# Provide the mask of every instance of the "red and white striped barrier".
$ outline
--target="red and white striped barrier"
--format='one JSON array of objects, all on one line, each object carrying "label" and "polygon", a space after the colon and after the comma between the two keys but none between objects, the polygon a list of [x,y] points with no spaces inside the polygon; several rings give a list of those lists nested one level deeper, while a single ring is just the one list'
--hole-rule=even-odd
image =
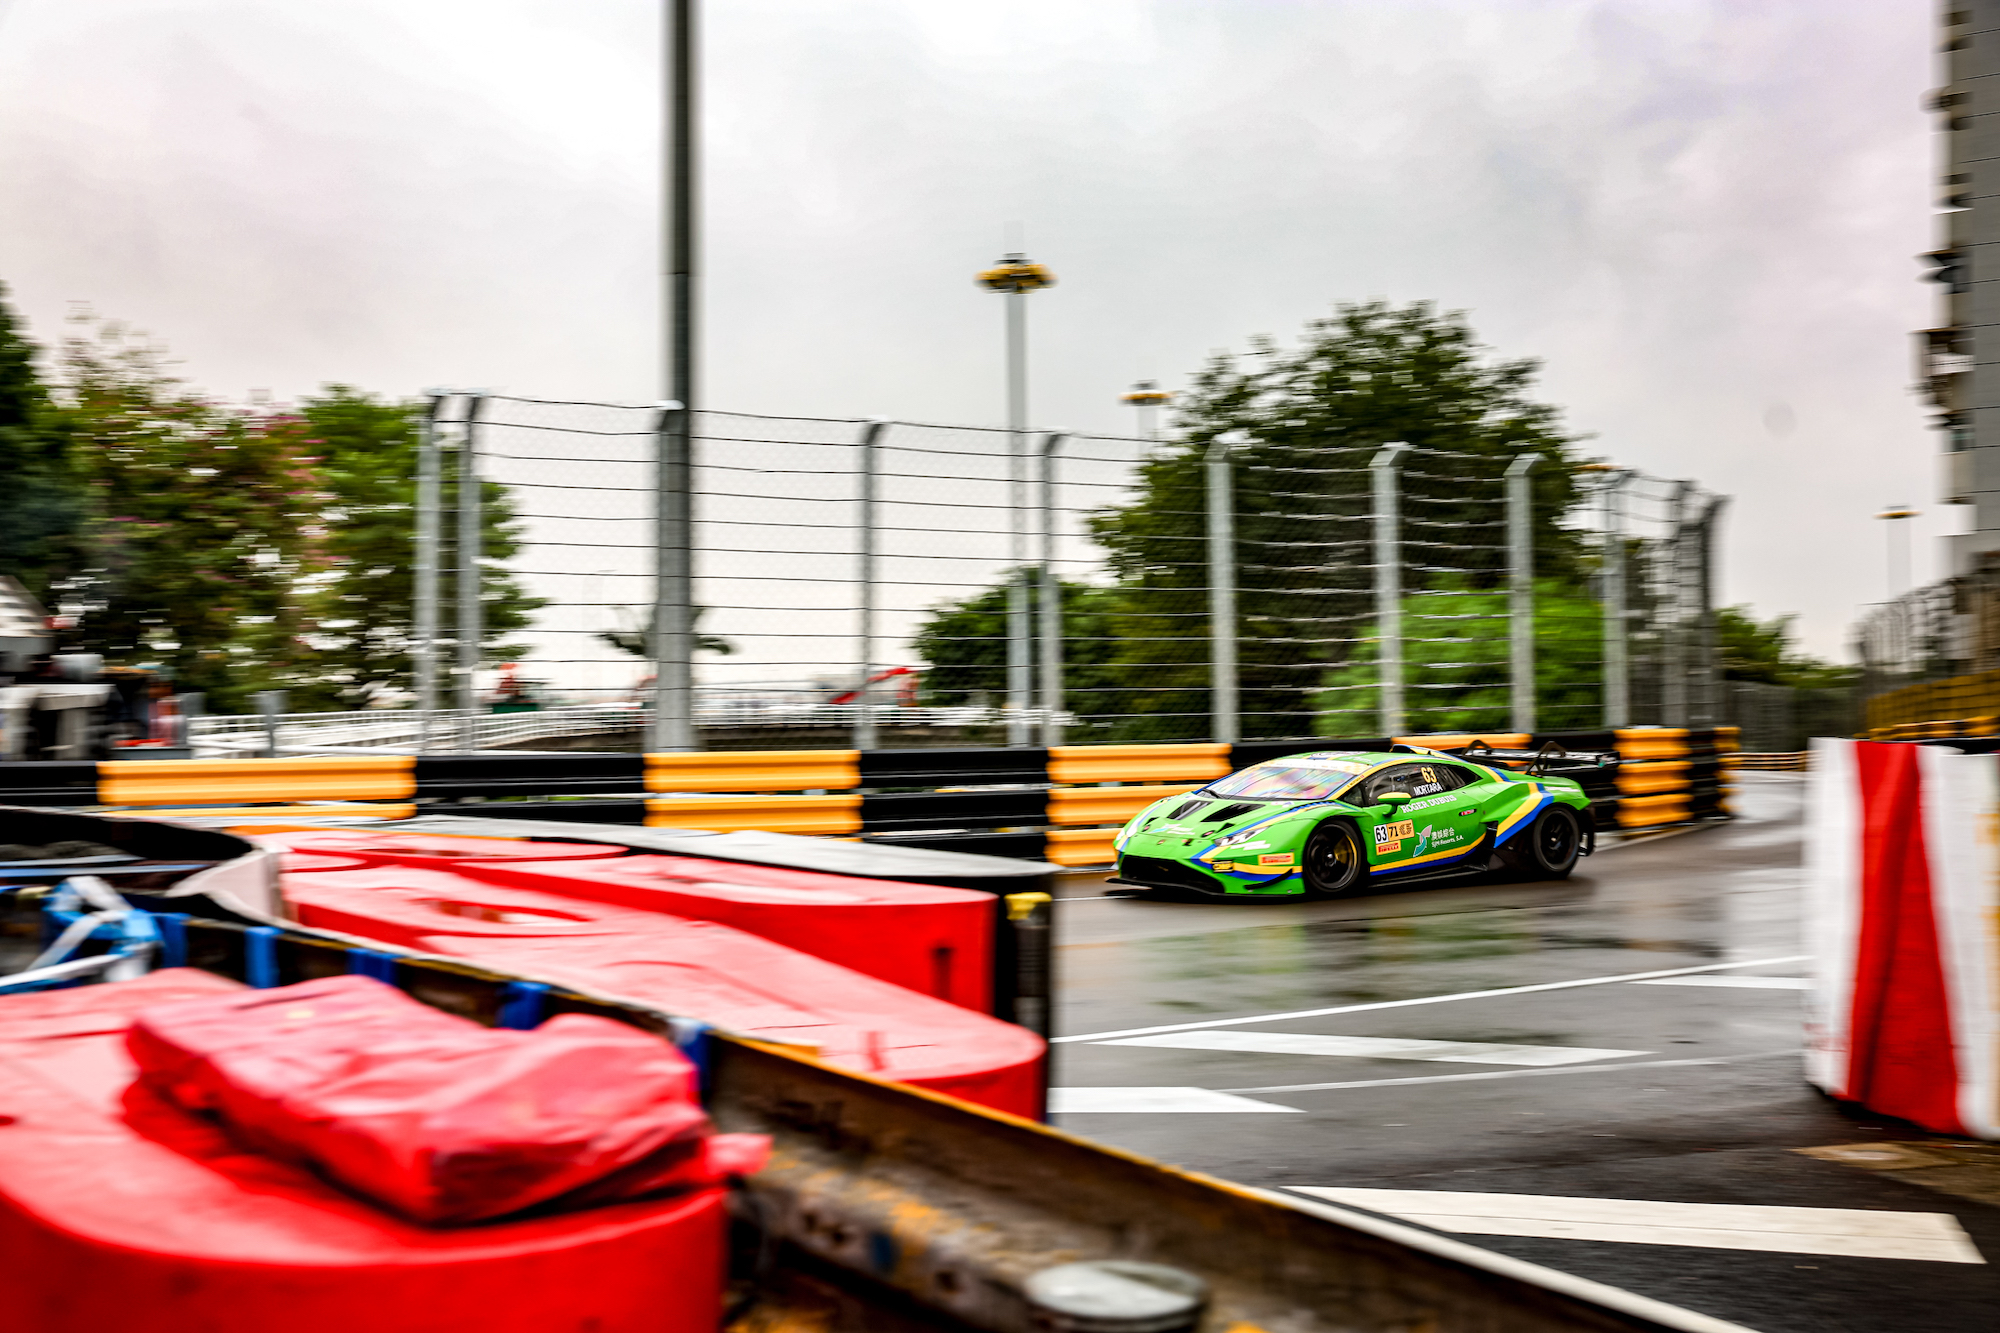
[{"label": "red and white striped barrier", "polygon": [[1941,1132],[2000,1139],[2000,756],[1969,755],[1945,748],[1901,743],[1816,740],[1809,784],[1806,943],[1815,958],[1807,1028],[1807,1079],[1830,1095]]}]

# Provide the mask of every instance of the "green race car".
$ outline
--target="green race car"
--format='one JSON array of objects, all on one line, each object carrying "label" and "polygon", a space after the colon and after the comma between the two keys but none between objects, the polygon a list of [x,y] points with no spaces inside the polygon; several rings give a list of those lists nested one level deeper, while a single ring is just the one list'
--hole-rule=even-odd
[{"label": "green race car", "polygon": [[1589,800],[1577,780],[1561,774],[1615,765],[1616,755],[1569,753],[1551,745],[1540,751],[1498,750],[1477,743],[1452,752],[1399,744],[1386,752],[1316,751],[1287,756],[1238,770],[1197,790],[1155,802],[1126,825],[1117,839],[1117,884],[1227,895],[1334,896],[1372,884],[1511,868],[1541,878],[1564,878],[1595,843]]}]

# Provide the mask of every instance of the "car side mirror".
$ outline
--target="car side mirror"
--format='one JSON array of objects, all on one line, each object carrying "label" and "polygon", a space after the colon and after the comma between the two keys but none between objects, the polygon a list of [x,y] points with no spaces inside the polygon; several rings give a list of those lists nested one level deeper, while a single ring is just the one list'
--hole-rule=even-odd
[{"label": "car side mirror", "polygon": [[1411,795],[1406,792],[1393,791],[1384,793],[1377,798],[1377,804],[1386,807],[1388,811],[1393,812],[1412,799]]}]

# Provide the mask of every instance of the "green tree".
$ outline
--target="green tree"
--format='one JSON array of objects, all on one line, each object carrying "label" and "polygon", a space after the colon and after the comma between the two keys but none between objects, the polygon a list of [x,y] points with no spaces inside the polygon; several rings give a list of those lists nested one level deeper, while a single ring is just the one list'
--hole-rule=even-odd
[{"label": "green tree", "polygon": [[[972,703],[982,696],[995,704],[1006,698],[1007,618],[1008,589],[1005,584],[936,608],[911,642],[916,654],[928,664],[918,696],[924,704],[959,705]],[[1116,675],[1108,666],[1113,647],[1109,632],[1117,590],[1059,579],[1063,613],[1065,706],[1078,714],[1102,713],[1104,697],[1118,689]]]},{"label": "green tree", "polygon": [[1389,441],[1413,445],[1402,469],[1404,587],[1417,593],[1460,578],[1464,592],[1496,587],[1505,580],[1502,474],[1518,455],[1538,452],[1544,461],[1531,478],[1536,568],[1561,587],[1578,584],[1588,562],[1578,534],[1558,522],[1580,499],[1567,435],[1559,429],[1556,410],[1529,397],[1538,362],[1492,360],[1461,316],[1418,303],[1400,307],[1373,302],[1339,305],[1333,317],[1312,323],[1295,349],[1260,340],[1247,358],[1216,357],[1179,403],[1179,440],[1142,466],[1135,502],[1097,514],[1091,524],[1118,581],[1113,658],[1129,684],[1119,733],[1134,740],[1206,735],[1209,717],[1205,457],[1214,439],[1234,430],[1249,435],[1232,453],[1239,606],[1239,669],[1243,731],[1251,737],[1312,734],[1315,703],[1327,671],[1352,659],[1373,617],[1369,461]]},{"label": "green tree", "polygon": [[1806,688],[1835,688],[1850,685],[1858,679],[1859,668],[1837,665],[1801,652],[1794,646],[1792,626],[1796,616],[1779,616],[1767,622],[1759,622],[1747,604],[1717,610],[1717,636],[1725,679]]},{"label": "green tree", "polygon": [[[634,627],[626,627],[598,632],[597,638],[611,647],[651,662],[654,618],[649,608]],[[724,637],[699,633],[699,623],[707,608],[694,607],[692,617],[696,631],[694,651],[711,652],[721,656],[734,655],[736,648],[734,642]]]},{"label": "green tree", "polygon": [[48,602],[52,584],[74,574],[80,566],[85,490],[73,467],[67,423],[54,410],[36,364],[40,349],[25,337],[0,285],[0,483],[0,573],[17,577],[39,598]]},{"label": "green tree", "polygon": [[[297,448],[313,456],[323,505],[319,514],[319,569],[301,580],[300,597],[311,654],[288,679],[293,709],[358,708],[413,689],[415,499],[421,421],[427,410],[425,401],[392,401],[337,383],[303,400],[282,426]],[[528,625],[544,600],[529,596],[502,564],[519,550],[521,529],[510,492],[498,482],[484,482],[481,489],[482,534],[479,577],[483,611],[483,655],[486,661],[517,661],[527,650],[506,640]],[[448,559],[440,575],[440,600],[447,622],[456,600],[456,559]],[[456,525],[445,523],[448,538]]]},{"label": "green tree", "polygon": [[[1431,593],[1406,600],[1404,611],[1406,725],[1411,733],[1504,732],[1511,728],[1510,618],[1507,592],[1471,590],[1463,579],[1442,579]],[[1537,721],[1542,730],[1582,729],[1592,725],[1602,709],[1602,610],[1598,602],[1557,580],[1538,580],[1535,589],[1534,630]],[[1371,634],[1341,667],[1327,673],[1317,700],[1318,734],[1334,737],[1379,737],[1378,639]],[[1462,631],[1440,639],[1436,629],[1441,619]]]},{"label": "green tree", "polygon": [[83,619],[64,646],[102,653],[110,662],[162,666],[183,688],[205,691],[218,712],[246,707],[248,692],[279,682],[311,652],[299,637],[302,619],[292,591],[315,559],[320,502],[311,459],[264,415],[224,408],[194,393],[168,371],[163,350],[121,325],[84,316],[64,345],[56,417],[68,438],[71,467],[86,493],[83,566],[53,589]]}]

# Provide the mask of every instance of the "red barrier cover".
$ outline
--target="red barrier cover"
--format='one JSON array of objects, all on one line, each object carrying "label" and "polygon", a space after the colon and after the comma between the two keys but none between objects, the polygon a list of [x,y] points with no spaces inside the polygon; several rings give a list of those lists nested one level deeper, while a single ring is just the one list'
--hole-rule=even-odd
[{"label": "red barrier cover", "polygon": [[659,855],[638,855],[588,863],[467,862],[458,871],[501,885],[727,924],[896,985],[986,1013],[993,1011],[992,957],[995,903],[992,895],[960,889]]},{"label": "red barrier cover", "polygon": [[1040,1113],[1041,1038],[1015,1025],[922,995],[728,926],[491,885],[466,878],[455,872],[401,870],[333,871],[283,876],[282,887],[291,910],[302,923],[429,952],[461,957],[526,976],[617,996],[759,1039],[812,1047],[830,1064],[928,1088],[1032,1119]]},{"label": "red barrier cover", "polygon": [[2000,848],[1993,831],[2000,823],[2000,784],[1994,757],[1920,745],[1817,739],[1810,779],[1807,930],[1815,984],[1808,1002],[1808,1078],[1830,1094],[1944,1133],[2000,1137],[2000,939],[1991,925],[2000,915]]},{"label": "red barrier cover", "polygon": [[351,857],[372,865],[436,866],[469,860],[496,861],[519,859],[547,861],[606,859],[627,856],[629,849],[617,845],[451,835],[341,829],[298,831],[255,835],[252,840],[263,846],[306,854]]},{"label": "red barrier cover", "polygon": [[134,981],[0,999],[0,1105],[9,1119],[0,1141],[0,1324],[41,1333],[99,1333],[139,1327],[150,1333],[538,1333],[588,1328],[598,1333],[714,1333],[720,1310],[725,1215],[723,1190],[703,1189],[677,1196],[442,1230],[406,1222],[333,1186],[303,1167],[242,1150],[212,1119],[182,1109],[135,1082],[123,1035],[134,1013],[161,1002],[244,992],[231,981],[177,968]]},{"label": "red barrier cover", "polygon": [[605,1018],[562,1014],[532,1031],[492,1030],[431,1008],[372,978],[347,976],[147,1008],[134,1020],[127,1042],[145,1083],[189,1109],[213,1110],[249,1147],[313,1164],[332,1178],[416,1221],[458,1223],[504,1216],[593,1185],[593,1199],[625,1197],[675,1184],[708,1185],[701,1145],[708,1123],[696,1100],[694,1069],[669,1042]]}]

